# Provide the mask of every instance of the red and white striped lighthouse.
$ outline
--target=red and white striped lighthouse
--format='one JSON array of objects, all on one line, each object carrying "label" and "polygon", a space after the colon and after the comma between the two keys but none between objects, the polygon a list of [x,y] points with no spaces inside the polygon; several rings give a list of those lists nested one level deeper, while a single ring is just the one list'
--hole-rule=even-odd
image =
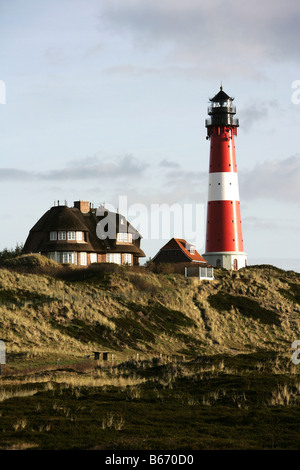
[{"label": "red and white striped lighthouse", "polygon": [[209,117],[206,121],[207,133],[207,139],[210,139],[210,157],[207,214],[206,247],[206,252],[202,255],[211,265],[228,269],[239,269],[247,265],[247,255],[244,251],[239,194],[239,190],[234,138],[237,134],[238,119],[234,117],[236,110],[232,103],[234,98],[227,95],[221,86],[219,91],[210,101],[208,112]]}]

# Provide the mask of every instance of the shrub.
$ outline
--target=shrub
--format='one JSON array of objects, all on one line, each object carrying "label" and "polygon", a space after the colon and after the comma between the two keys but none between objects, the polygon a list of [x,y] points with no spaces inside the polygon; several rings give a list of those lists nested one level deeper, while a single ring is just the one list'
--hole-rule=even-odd
[{"label": "shrub", "polygon": [[15,249],[11,249],[5,248],[4,250],[0,251],[0,266],[3,266],[4,264],[7,260],[11,260],[21,255],[22,254],[23,246],[24,245],[19,245],[17,244]]}]

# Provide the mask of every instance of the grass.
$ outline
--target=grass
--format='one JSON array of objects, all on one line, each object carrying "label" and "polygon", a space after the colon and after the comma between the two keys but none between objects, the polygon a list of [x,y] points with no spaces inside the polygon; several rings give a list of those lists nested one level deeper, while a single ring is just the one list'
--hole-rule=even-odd
[{"label": "grass", "polygon": [[271,344],[276,348],[283,349],[295,339],[295,335],[300,326],[299,315],[298,291],[300,283],[298,274],[275,269],[269,266],[251,268],[234,273],[216,269],[216,280],[212,282],[200,282],[196,279],[186,279],[178,273],[155,272],[142,267],[122,267],[103,263],[86,269],[67,266],[63,267],[38,255],[26,255],[8,261],[9,269],[0,269],[0,305],[1,313],[0,324],[1,336],[8,346],[8,354],[11,358],[18,354],[38,355],[81,356],[95,350],[106,348],[118,351],[132,351],[152,353],[198,355],[205,351],[209,353],[231,350],[252,351],[259,347],[269,349]]},{"label": "grass", "polygon": [[[105,368],[95,365],[80,371],[62,370],[46,371],[28,382],[28,375],[2,377],[1,390],[8,388],[12,391],[0,403],[1,426],[0,449],[20,448],[24,442],[28,448],[43,449],[135,449],[157,450],[238,449],[298,449],[300,444],[299,420],[300,416],[300,379],[299,372],[286,356],[269,357],[265,354],[199,357],[192,361],[132,361]],[[24,394],[12,393],[13,387],[25,390]]]},{"label": "grass", "polygon": [[241,296],[234,296],[225,292],[221,291],[215,295],[209,296],[208,301],[212,307],[219,311],[228,311],[232,308],[238,309],[241,314],[246,317],[249,317],[265,324],[274,325],[280,325],[280,319],[279,315],[275,312],[271,310],[261,307],[257,301]]},{"label": "grass", "polygon": [[[0,380],[0,449],[166,449],[298,449],[300,445],[300,369],[291,362],[293,341],[300,339],[300,305],[299,301],[300,275],[268,266],[255,266],[232,273],[221,269],[215,271],[215,281],[209,282],[186,278],[168,266],[152,269],[100,264],[84,269],[47,263],[44,258],[36,255],[8,260],[0,272],[0,337],[6,343],[8,363],[2,369]],[[92,360],[93,351],[107,350],[114,354],[114,360],[102,362]]]}]

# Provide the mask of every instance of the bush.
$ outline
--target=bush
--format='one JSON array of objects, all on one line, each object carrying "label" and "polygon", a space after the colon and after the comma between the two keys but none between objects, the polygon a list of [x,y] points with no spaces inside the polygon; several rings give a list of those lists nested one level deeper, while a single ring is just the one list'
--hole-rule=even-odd
[{"label": "bush", "polygon": [[166,274],[170,274],[175,272],[175,269],[174,264],[168,263],[157,263],[159,264],[155,265],[153,272],[158,273]]},{"label": "bush", "polygon": [[173,273],[185,275],[185,267],[191,266],[191,263],[187,263],[183,262],[179,263],[156,263],[150,260],[151,261],[148,261],[146,265],[146,269],[154,273],[159,274],[175,274]]},{"label": "bush", "polygon": [[0,251],[0,266],[3,266],[4,264],[7,260],[11,260],[21,255],[22,254],[23,246],[24,245],[19,245],[17,244],[15,249],[11,249],[5,248],[4,250]]},{"label": "bush", "polygon": [[48,266],[53,267],[57,267],[58,265],[59,264],[54,261],[49,259],[45,256],[37,254],[24,254],[10,259],[6,259],[3,264],[7,267],[46,267]]},{"label": "bush", "polygon": [[62,266],[54,261],[49,259],[45,256],[37,254],[24,254],[13,258],[7,259],[3,262],[2,266],[13,271],[21,273],[38,274],[42,274],[49,275],[55,277],[62,270]]}]

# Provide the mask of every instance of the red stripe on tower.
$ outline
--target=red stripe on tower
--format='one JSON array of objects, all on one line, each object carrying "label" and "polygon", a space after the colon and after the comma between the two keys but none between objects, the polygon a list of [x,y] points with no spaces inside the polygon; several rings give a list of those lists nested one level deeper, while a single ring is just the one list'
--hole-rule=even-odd
[{"label": "red stripe on tower", "polygon": [[221,85],[220,91],[210,100],[211,104],[207,110],[210,117],[206,120],[207,134],[207,139],[210,139],[210,155],[207,218],[206,243],[206,251],[203,257],[214,266],[229,269],[238,269],[247,265],[247,255],[244,251],[242,229],[237,168],[234,137],[237,135],[238,119],[234,117],[236,110],[232,103],[233,99],[224,92]]}]

